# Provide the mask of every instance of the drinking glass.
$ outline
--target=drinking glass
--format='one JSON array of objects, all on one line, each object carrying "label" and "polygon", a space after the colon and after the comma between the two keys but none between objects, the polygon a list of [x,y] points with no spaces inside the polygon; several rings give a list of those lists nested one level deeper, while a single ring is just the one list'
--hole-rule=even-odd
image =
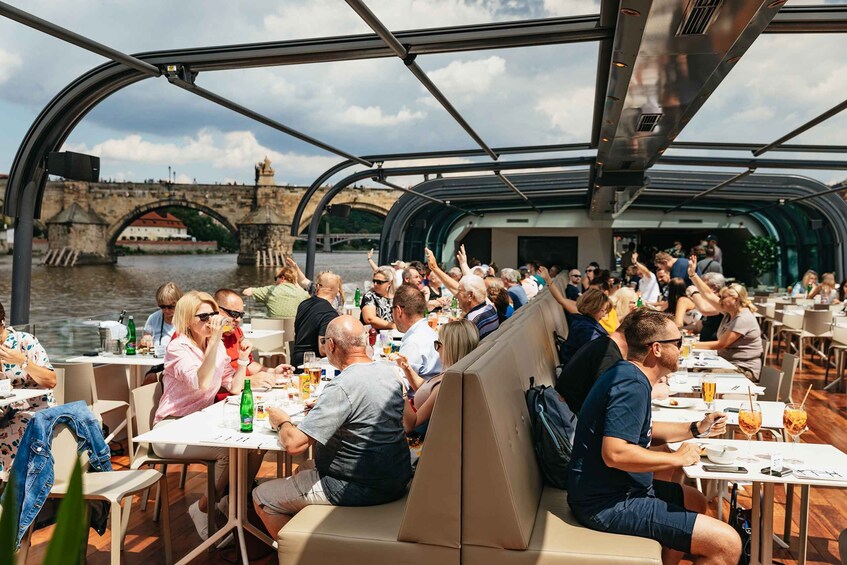
[{"label": "drinking glass", "polygon": [[386,333],[380,333],[378,338],[379,348],[380,353],[386,358],[391,352],[391,336]]},{"label": "drinking glass", "polygon": [[714,401],[716,394],[716,376],[709,374],[705,374],[701,380],[701,393],[703,401],[706,403],[707,410],[712,411],[714,407]]},{"label": "drinking glass", "polygon": [[752,437],[758,433],[761,427],[762,421],[762,413],[759,403],[743,402],[739,408],[738,425],[741,431],[747,436],[748,442],[748,456],[742,459],[748,461],[758,461],[752,454]]},{"label": "drinking glass", "polygon": [[240,430],[241,421],[240,416],[240,404],[228,402],[224,402],[222,418],[222,427],[235,430]]},{"label": "drinking glass", "polygon": [[793,442],[792,453],[793,457],[785,460],[786,463],[801,464],[803,460],[797,459],[796,454],[797,449],[795,447],[798,442],[799,436],[807,430],[807,421],[808,417],[804,406],[796,403],[790,403],[785,406],[783,417],[783,423],[785,431],[792,437]]},{"label": "drinking glass", "polygon": [[303,353],[303,364],[304,368],[308,367],[314,363],[316,359],[316,352],[308,351]]}]

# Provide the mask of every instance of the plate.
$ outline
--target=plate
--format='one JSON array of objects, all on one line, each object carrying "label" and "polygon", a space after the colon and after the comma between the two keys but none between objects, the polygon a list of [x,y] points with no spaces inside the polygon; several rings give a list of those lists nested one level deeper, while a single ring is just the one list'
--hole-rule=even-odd
[{"label": "plate", "polygon": [[664,408],[685,409],[694,407],[700,402],[699,399],[689,398],[668,398],[661,400],[653,400],[651,404]]}]

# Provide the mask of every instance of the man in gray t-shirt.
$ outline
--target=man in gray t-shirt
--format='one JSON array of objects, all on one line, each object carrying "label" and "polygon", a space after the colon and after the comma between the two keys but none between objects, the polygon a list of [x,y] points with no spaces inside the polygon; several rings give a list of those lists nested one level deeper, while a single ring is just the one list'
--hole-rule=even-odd
[{"label": "man in gray t-shirt", "polygon": [[323,346],[332,365],[342,370],[324,389],[318,401],[299,426],[295,426],[286,412],[272,407],[269,411],[270,422],[279,432],[279,441],[292,456],[303,452],[313,445],[315,449],[315,459],[302,464],[294,476],[265,482],[255,489],[253,495],[256,511],[271,535],[275,536],[295,513],[309,504],[326,504],[344,506],[363,506],[387,503],[403,497],[411,477],[410,456],[402,421],[406,392],[401,380],[392,365],[373,362],[366,354],[366,336],[363,325],[351,316],[340,316],[328,324]]}]

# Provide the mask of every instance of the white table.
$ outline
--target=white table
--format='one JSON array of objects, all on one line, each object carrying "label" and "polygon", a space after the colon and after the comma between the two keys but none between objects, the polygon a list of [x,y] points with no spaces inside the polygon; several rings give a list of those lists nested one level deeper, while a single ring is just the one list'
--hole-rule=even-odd
[{"label": "white table", "polygon": [[40,389],[35,388],[31,389],[12,389],[13,396],[5,399],[0,399],[0,408],[7,406],[16,402],[38,397],[48,393],[49,389]]},{"label": "white table", "polygon": [[[702,420],[707,412],[705,403],[699,400],[693,408],[665,408],[652,404],[652,421],[657,422],[689,422]],[[758,402],[762,412],[762,428],[777,430],[783,429],[783,414],[785,407],[785,403],[779,402]],[[728,408],[738,408],[744,401],[736,400],[715,400],[715,411],[724,411]],[[738,425],[738,412],[728,412],[727,417],[727,425]]]},{"label": "white table", "polygon": [[[773,454],[780,453],[787,459],[794,458],[804,461],[801,465],[784,465],[793,469],[824,469],[838,473],[844,480],[829,478],[800,478],[792,474],[785,477],[775,477],[760,473],[761,469],[768,466],[768,461],[753,463],[741,461],[737,464],[748,469],[748,474],[740,474],[704,471],[703,464],[710,464],[709,460],[684,468],[686,476],[697,479],[712,479],[736,482],[741,481],[752,481],[753,499],[751,564],[772,565],[773,515],[773,484],[795,484],[801,486],[801,502],[798,565],[805,565],[807,556],[808,534],[809,490],[813,486],[847,488],[847,455],[831,445],[812,444],[806,443],[792,444],[784,442],[753,442],[753,453]],[[747,441],[715,440],[698,439],[693,441],[698,444],[709,443],[729,444],[737,446],[742,454],[747,454]]]},{"label": "white table", "polygon": [[[242,433],[234,429],[224,427],[224,402],[220,402],[203,410],[184,417],[167,426],[157,428],[136,437],[135,442],[183,445],[224,447],[229,449],[230,464],[229,469],[229,485],[235,485],[235,496],[229,496],[228,523],[179,561],[177,565],[188,563],[221,541],[229,531],[236,530],[243,564],[248,565],[244,533],[245,529],[272,547],[274,542],[264,531],[248,523],[247,510],[249,491],[247,472],[247,454],[249,450],[258,449],[272,451],[284,451],[277,434],[271,431],[268,420],[254,421],[254,432]],[[296,424],[303,418],[292,415],[292,419]],[[214,503],[210,501],[209,509],[214,508]]]},{"label": "white table", "polygon": [[66,359],[66,363],[82,363],[123,365],[127,367],[127,371],[130,388],[133,389],[138,388],[142,384],[145,372],[142,368],[158,365],[163,363],[163,357],[157,357],[151,354],[121,355],[105,355],[101,353],[96,356],[79,356]]},{"label": "white table", "polygon": [[708,375],[715,377],[717,394],[747,394],[749,388],[754,396],[764,394],[765,388],[748,379],[742,373],[729,373],[725,374],[719,373],[712,374],[708,373],[693,373],[686,372],[670,374],[668,384],[672,394],[701,394],[698,388],[695,392],[694,387],[700,387],[703,376]]},{"label": "white table", "polygon": [[701,357],[699,354],[701,350],[696,350],[693,354],[682,360],[679,365],[681,369],[699,372],[721,370],[739,372],[737,368],[727,360],[716,355],[714,351],[709,351]]}]

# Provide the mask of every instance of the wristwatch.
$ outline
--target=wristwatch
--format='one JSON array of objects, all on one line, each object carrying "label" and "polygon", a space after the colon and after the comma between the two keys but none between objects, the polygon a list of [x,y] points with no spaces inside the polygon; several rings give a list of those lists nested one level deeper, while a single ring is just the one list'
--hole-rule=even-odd
[{"label": "wristwatch", "polygon": [[21,370],[26,371],[27,368],[29,364],[28,359],[26,359],[20,366]]},{"label": "wristwatch", "polygon": [[700,433],[697,424],[699,423],[695,421],[696,422],[691,422],[690,427],[690,429],[689,427],[691,433],[694,438],[698,437]]},{"label": "wristwatch", "polygon": [[278,433],[285,424],[289,424],[293,426],[294,425],[292,421],[290,420],[286,420],[282,422],[279,425],[271,428],[273,432]]}]

